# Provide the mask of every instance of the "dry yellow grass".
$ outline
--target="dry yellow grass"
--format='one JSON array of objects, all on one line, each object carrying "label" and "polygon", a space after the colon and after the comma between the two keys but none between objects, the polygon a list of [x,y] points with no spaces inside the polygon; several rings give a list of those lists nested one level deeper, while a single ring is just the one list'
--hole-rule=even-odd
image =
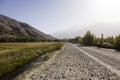
[{"label": "dry yellow grass", "polygon": [[21,67],[22,66],[30,61],[43,54],[57,50],[61,48],[63,44],[64,43],[52,42],[31,42],[29,43],[0,43],[0,76],[2,76],[16,69],[17,68]]}]

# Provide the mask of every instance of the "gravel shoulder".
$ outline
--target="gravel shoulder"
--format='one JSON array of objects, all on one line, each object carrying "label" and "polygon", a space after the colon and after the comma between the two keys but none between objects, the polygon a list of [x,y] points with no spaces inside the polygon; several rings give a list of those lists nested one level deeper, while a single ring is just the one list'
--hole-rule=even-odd
[{"label": "gravel shoulder", "polygon": [[110,70],[103,66],[99,64],[99,63],[88,56],[81,51],[72,46],[70,43],[68,43],[63,46],[63,47],[59,52],[55,52],[51,58],[47,61],[46,62],[42,62],[35,64],[33,68],[32,69],[27,71],[16,78],[16,80],[120,80],[120,76],[119,76],[116,74],[111,72]]},{"label": "gravel shoulder", "polygon": [[[118,52],[113,49],[109,49],[101,48],[94,47],[90,46],[92,47],[82,46],[79,45],[79,48],[85,51],[91,55],[92,55],[104,62],[112,66],[118,70],[120,70],[120,63],[119,65],[120,61],[120,52]],[[78,46],[77,44],[76,46]]]}]

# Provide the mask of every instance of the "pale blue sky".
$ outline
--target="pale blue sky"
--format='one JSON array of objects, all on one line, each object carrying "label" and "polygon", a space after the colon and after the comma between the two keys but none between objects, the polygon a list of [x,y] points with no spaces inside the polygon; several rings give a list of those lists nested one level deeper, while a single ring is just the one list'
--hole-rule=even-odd
[{"label": "pale blue sky", "polygon": [[0,0],[0,13],[8,16],[23,22],[25,22],[42,31],[48,33],[56,32],[57,31],[67,29],[71,27],[78,26],[84,24],[90,24],[96,22],[115,22],[119,22],[120,20],[120,1],[118,0]]}]

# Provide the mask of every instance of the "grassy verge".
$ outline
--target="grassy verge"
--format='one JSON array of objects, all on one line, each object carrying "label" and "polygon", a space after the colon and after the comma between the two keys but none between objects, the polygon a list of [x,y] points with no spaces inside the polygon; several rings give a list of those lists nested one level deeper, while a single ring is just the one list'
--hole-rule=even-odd
[{"label": "grassy verge", "polygon": [[33,65],[32,66],[30,69],[28,69],[21,74],[17,76],[14,78],[12,79],[15,80],[23,80],[27,78],[25,77],[29,77],[27,76],[31,75],[32,72],[33,74],[36,73],[37,70],[40,74],[41,71],[45,71],[49,69],[51,62],[55,60],[55,59],[58,55],[60,52],[60,50],[58,50],[53,52],[52,52],[46,55],[42,61],[38,62]]},{"label": "grassy verge", "polygon": [[40,42],[38,43],[1,43],[0,48],[0,77],[5,75],[10,72],[18,68],[31,61],[37,57],[46,53],[51,52],[52,52],[61,48],[64,43],[50,42]]}]

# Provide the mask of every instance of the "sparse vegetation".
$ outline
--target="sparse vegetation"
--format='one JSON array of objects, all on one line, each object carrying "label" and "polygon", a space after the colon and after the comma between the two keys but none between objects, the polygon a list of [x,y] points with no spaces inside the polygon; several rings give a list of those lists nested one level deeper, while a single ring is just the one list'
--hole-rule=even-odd
[{"label": "sparse vegetation", "polygon": [[34,59],[39,56],[49,52],[52,52],[61,48],[64,43],[60,42],[59,43],[57,42],[30,42],[32,43],[28,42],[30,43],[0,43],[0,77],[3,76],[9,72],[10,72],[20,67]]},{"label": "sparse vegetation", "polygon": [[[82,37],[79,37],[79,36],[75,38],[69,40],[69,42],[77,43],[81,43],[82,44],[92,46],[90,45],[104,48],[117,49],[115,50],[120,50],[120,35],[119,35],[115,37],[111,36],[111,37],[104,38],[104,36],[105,35],[101,34],[101,37],[97,37],[89,31]],[[79,38],[79,39],[78,40],[78,38]]]}]

